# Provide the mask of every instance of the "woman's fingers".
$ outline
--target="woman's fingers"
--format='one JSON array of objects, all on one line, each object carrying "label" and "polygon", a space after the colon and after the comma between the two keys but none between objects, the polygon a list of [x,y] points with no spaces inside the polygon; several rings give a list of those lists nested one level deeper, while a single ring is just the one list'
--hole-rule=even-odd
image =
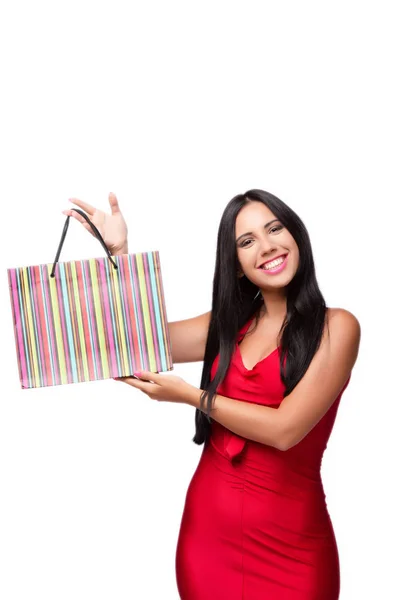
[{"label": "woman's fingers", "polygon": [[75,204],[81,208],[90,215],[93,215],[94,213],[97,209],[89,204],[86,203],[76,198],[69,198],[69,201]]},{"label": "woman's fingers", "polygon": [[120,210],[117,198],[115,194],[111,192],[108,197],[111,209],[112,214],[116,214],[120,212]]},{"label": "woman's fingers", "polygon": [[90,226],[84,218],[80,214],[73,210],[66,210],[61,212],[67,216],[69,216],[73,217],[81,223],[88,231],[94,235],[92,228]]},{"label": "woman's fingers", "polygon": [[[90,215],[93,216],[93,215],[97,209],[91,205],[82,201],[82,200],[75,198],[69,198],[69,201],[75,204],[81,208]],[[117,196],[111,191],[108,198],[110,204],[112,215],[120,212]]]}]

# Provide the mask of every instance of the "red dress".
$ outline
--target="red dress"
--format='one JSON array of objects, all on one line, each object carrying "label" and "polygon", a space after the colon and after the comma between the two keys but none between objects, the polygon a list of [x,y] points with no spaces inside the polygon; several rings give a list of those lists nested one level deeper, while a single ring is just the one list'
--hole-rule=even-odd
[{"label": "red dress", "polygon": [[[238,436],[213,420],[210,442],[204,446],[199,463],[188,487],[176,551],[176,567],[177,585],[181,600],[335,600],[339,599],[340,577],[339,559],[335,537],[327,507],[320,472],[321,462],[335,419],[340,399],[349,382],[350,376],[332,406],[315,427],[296,445],[285,451]],[[244,366],[238,345],[251,323],[251,318],[240,331],[234,354],[224,381],[219,385],[217,392],[225,396],[277,408],[283,399],[284,387],[280,379],[279,364],[279,347],[249,370]],[[211,378],[215,376],[219,354],[212,365]]]}]

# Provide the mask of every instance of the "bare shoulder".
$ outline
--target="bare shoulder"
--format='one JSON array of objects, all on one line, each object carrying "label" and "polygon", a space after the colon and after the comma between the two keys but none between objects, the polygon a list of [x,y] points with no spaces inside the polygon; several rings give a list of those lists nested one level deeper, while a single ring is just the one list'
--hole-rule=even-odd
[{"label": "bare shoulder", "polygon": [[350,326],[348,327],[360,328],[360,324],[356,316],[352,313],[346,309],[342,308],[333,308],[327,308],[327,312],[329,324],[335,321],[337,327]]},{"label": "bare shoulder", "polygon": [[343,308],[327,308],[327,317],[329,332],[329,336],[332,340],[332,335],[338,344],[343,343],[347,339],[357,353],[361,335],[361,326],[356,316],[348,310]]}]

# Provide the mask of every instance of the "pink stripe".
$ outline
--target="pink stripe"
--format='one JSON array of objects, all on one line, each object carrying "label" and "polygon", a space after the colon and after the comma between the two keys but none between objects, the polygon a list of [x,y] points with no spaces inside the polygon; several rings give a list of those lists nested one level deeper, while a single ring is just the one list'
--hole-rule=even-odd
[{"label": "pink stripe", "polygon": [[133,257],[129,256],[128,259],[130,263],[131,267],[132,276],[130,281],[131,295],[133,300],[134,310],[132,314],[132,328],[135,341],[136,352],[135,353],[135,365],[137,369],[144,368],[142,364],[141,357],[141,353],[139,344],[140,330],[140,324],[136,315],[138,314],[138,302],[136,301],[137,295],[137,282],[136,277],[135,266]]},{"label": "pink stripe", "polygon": [[125,320],[127,331],[127,336],[128,358],[130,358],[130,363],[134,367],[133,357],[134,355],[134,344],[131,324],[133,320],[129,313],[129,297],[128,299],[129,292],[127,283],[129,280],[129,274],[126,257],[122,255],[120,260],[118,260],[118,264],[120,271],[120,278],[122,282],[122,287],[124,303]]},{"label": "pink stripe", "polygon": [[83,379],[83,369],[82,352],[79,335],[78,328],[76,304],[73,284],[72,263],[68,261],[65,265],[67,288],[69,294],[69,298],[71,322],[72,335],[76,365],[77,381],[82,383]]},{"label": "pink stripe", "polygon": [[42,276],[40,266],[35,266],[36,289],[39,298],[38,305],[39,317],[41,325],[39,332],[42,340],[44,351],[44,359],[43,357],[44,364],[43,373],[44,385],[52,385],[51,376],[49,342],[47,332],[45,315],[44,302],[42,287]]},{"label": "pink stripe", "polygon": [[93,283],[90,274],[89,263],[88,261],[83,263],[83,265],[86,277],[86,288],[88,300],[88,304],[89,320],[88,324],[90,329],[92,333],[94,352],[94,360],[96,365],[97,375],[98,378],[101,378],[102,374],[102,370],[100,362],[99,348],[99,344],[96,324],[95,317],[94,305],[93,301],[92,290]]},{"label": "pink stripe", "polygon": [[131,257],[127,255],[125,264],[127,281],[126,287],[127,291],[128,301],[127,311],[130,316],[129,320],[129,324],[132,331],[133,346],[132,353],[133,359],[132,361],[135,369],[140,363],[139,359],[140,355],[139,351],[137,329],[136,330],[135,308],[136,304],[132,287],[133,282],[130,276],[129,264],[131,266]]},{"label": "pink stripe", "polygon": [[135,261],[133,264],[133,271],[134,279],[136,283],[136,296],[138,317],[140,338],[142,343],[141,344],[143,360],[142,361],[144,370],[148,370],[149,366],[148,354],[147,349],[147,342],[145,333],[144,322],[144,317],[142,305],[142,295],[140,291],[137,261],[137,257],[135,255]]},{"label": "pink stripe", "polygon": [[46,385],[46,362],[44,356],[43,340],[39,308],[39,303],[42,301],[38,298],[36,282],[36,267],[29,267],[31,295],[33,298],[33,309],[36,325],[36,346],[39,351],[40,358],[38,361],[38,377],[43,379],[39,382],[39,386]]},{"label": "pink stripe", "polygon": [[12,297],[15,314],[15,318],[14,329],[17,338],[21,365],[22,380],[22,384],[28,385],[28,377],[24,346],[22,331],[22,319],[19,307],[18,288],[16,278],[16,269],[11,269],[9,272],[11,277],[12,287]]},{"label": "pink stripe", "polygon": [[76,267],[78,279],[79,300],[82,312],[82,316],[84,332],[85,344],[89,375],[89,380],[95,380],[94,359],[91,345],[88,320],[89,320],[88,312],[88,308],[84,292],[85,288],[84,283],[84,277],[83,270],[82,261],[76,263]]},{"label": "pink stripe", "polygon": [[[157,251],[154,251],[149,254],[151,255],[154,273],[154,287],[151,294],[153,310],[154,320],[154,333],[156,352],[158,368],[157,366],[157,370],[160,370],[162,367],[162,362],[160,349],[160,345],[159,332],[155,318],[156,310],[154,300],[155,296],[157,296],[158,302],[158,313],[160,317],[161,305],[161,299],[158,293],[157,276]],[[165,347],[165,341],[164,343],[164,349]],[[159,320],[161,321],[161,317]],[[162,324],[161,327],[162,330]]]},{"label": "pink stripe", "polygon": [[151,292],[152,290],[150,274],[149,265],[149,256],[147,253],[144,257],[145,273],[147,289],[148,293],[147,294],[149,303],[149,307],[150,317],[152,329],[153,346],[155,350],[156,360],[156,366],[157,370],[160,370],[160,359],[159,354],[158,341],[156,335],[157,328],[156,326],[154,314],[154,306],[152,294]]},{"label": "pink stripe", "polygon": [[72,383],[72,372],[70,360],[69,356],[68,341],[67,332],[65,324],[65,320],[63,302],[61,279],[58,274],[60,269],[56,268],[55,273],[55,279],[57,295],[58,303],[58,307],[60,316],[62,333],[62,343],[64,350],[64,356],[66,364],[66,375],[68,383]]},{"label": "pink stripe", "polygon": [[107,279],[107,274],[105,268],[104,260],[109,260],[105,259],[103,260],[99,260],[100,288],[100,292],[102,297],[105,319],[106,331],[109,347],[110,349],[109,356],[111,360],[111,368],[112,374],[118,375],[118,369],[116,359],[116,351],[114,342],[111,311],[108,292]]},{"label": "pink stripe", "polygon": [[55,381],[55,385],[61,384],[61,378],[59,366],[59,363],[57,359],[56,341],[55,336],[55,332],[53,324],[53,314],[51,305],[50,292],[50,275],[48,272],[46,265],[42,265],[42,276],[44,284],[45,298],[45,308],[48,320],[48,324],[50,336],[51,351],[51,355],[53,360],[53,365]]},{"label": "pink stripe", "polygon": [[160,312],[160,317],[162,333],[161,334],[164,342],[165,354],[165,358],[167,359],[168,348],[167,347],[167,340],[163,312],[165,309],[164,304],[164,300],[162,294],[162,283],[160,279],[160,270],[158,250],[155,253],[155,266],[156,288],[156,292],[159,300]]}]

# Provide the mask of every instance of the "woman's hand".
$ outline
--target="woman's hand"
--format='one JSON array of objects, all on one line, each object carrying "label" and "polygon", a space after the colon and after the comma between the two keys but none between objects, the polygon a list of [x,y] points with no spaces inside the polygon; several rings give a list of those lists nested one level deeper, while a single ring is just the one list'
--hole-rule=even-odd
[{"label": "woman's hand", "polygon": [[[127,243],[128,231],[127,226],[124,218],[120,210],[117,198],[114,193],[110,193],[108,198],[111,208],[111,215],[104,212],[76,198],[70,198],[69,201],[75,204],[87,213],[91,221],[97,228],[101,234],[109,251],[114,255],[118,253],[128,253],[128,241]],[[74,217],[77,220],[95,237],[93,230],[83,217],[74,210],[68,210],[62,211],[65,215]]]},{"label": "woman's hand", "polygon": [[146,394],[152,399],[160,401],[166,401],[180,403],[186,403],[192,405],[197,391],[200,395],[200,390],[189,384],[185,380],[180,377],[172,375],[165,375],[148,371],[143,371],[135,374],[139,379],[131,377],[123,377],[113,378],[117,381],[121,381],[130,385],[138,389]]}]

